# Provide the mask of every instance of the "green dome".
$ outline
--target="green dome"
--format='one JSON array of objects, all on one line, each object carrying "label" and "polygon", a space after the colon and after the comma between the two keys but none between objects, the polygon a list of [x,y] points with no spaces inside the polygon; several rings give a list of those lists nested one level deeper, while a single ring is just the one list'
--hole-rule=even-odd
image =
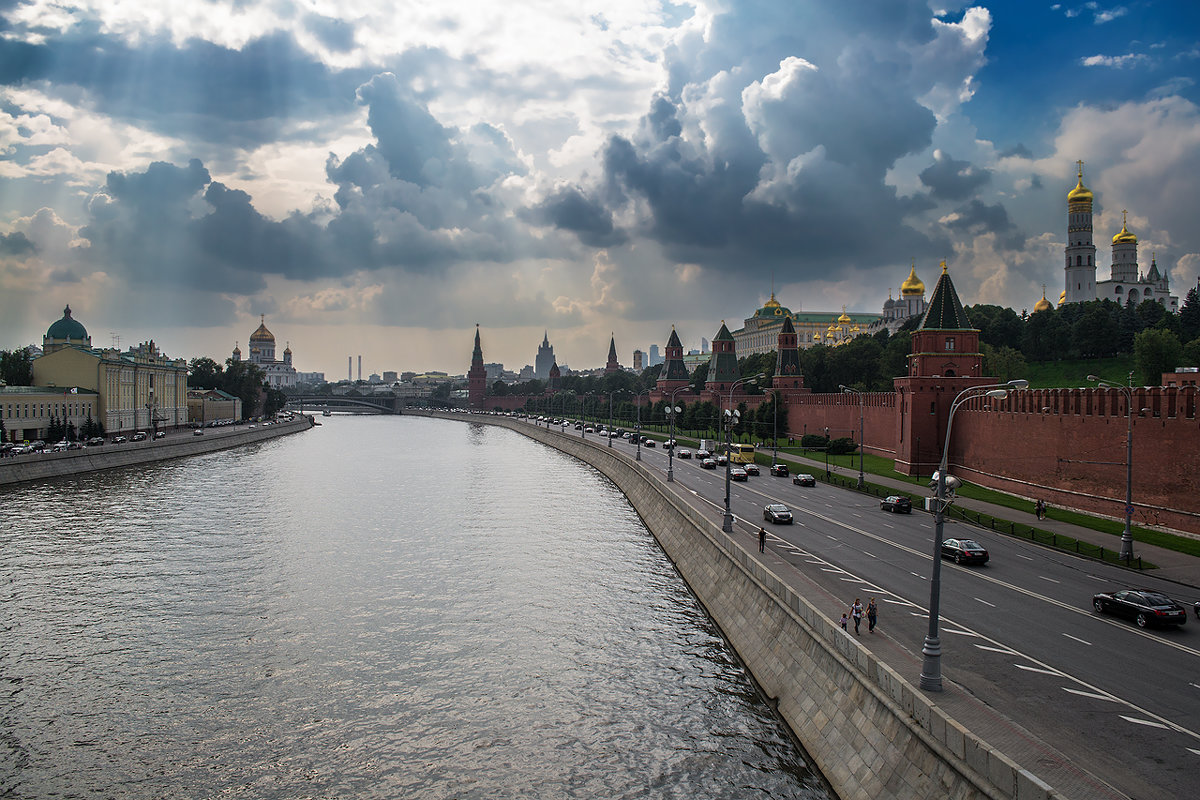
[{"label": "green dome", "polygon": [[66,340],[79,341],[88,339],[86,328],[79,322],[73,319],[69,305],[64,308],[63,318],[53,323],[47,331],[46,338],[50,340]]}]

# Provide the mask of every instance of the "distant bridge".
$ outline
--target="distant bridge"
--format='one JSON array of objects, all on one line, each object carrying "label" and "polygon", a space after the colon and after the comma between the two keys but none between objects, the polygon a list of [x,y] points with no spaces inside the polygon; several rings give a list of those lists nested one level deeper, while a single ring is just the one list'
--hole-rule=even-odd
[{"label": "distant bridge", "polygon": [[391,396],[358,396],[306,394],[308,395],[289,395],[286,405],[288,409],[309,411],[326,409],[359,414],[402,414],[406,398]]}]

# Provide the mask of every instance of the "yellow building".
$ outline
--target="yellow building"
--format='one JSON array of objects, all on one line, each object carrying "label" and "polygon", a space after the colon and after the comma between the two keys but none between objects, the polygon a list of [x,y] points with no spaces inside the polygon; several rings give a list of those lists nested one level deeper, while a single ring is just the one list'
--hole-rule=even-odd
[{"label": "yellow building", "polygon": [[50,326],[44,339],[43,354],[32,362],[33,382],[36,386],[65,391],[88,390],[98,395],[96,417],[109,434],[184,426],[188,420],[187,395],[187,365],[184,359],[171,359],[161,353],[152,340],[130,348],[123,352],[115,348],[93,349],[84,325],[73,319],[68,305],[62,318]]},{"label": "yellow building", "polygon": [[99,410],[98,395],[93,391],[73,387],[65,389],[39,386],[18,386],[14,387],[0,387],[0,418],[3,422],[5,441],[18,443],[45,440],[48,430],[54,421],[72,425],[78,436],[82,434],[87,420],[99,421]]}]

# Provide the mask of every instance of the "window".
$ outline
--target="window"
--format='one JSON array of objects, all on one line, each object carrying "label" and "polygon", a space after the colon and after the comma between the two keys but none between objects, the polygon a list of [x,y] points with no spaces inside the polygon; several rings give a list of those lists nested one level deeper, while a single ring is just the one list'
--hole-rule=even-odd
[{"label": "window", "polygon": [[945,341],[945,351],[953,351],[956,349],[955,344],[955,337],[947,337]]},{"label": "window", "polygon": [[936,415],[936,401],[930,401],[930,409],[929,413],[932,415]]}]

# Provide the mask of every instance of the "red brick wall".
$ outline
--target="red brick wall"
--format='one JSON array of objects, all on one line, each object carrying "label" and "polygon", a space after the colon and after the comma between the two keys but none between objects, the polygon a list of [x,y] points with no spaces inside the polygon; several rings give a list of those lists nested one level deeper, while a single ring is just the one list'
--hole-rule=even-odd
[{"label": "red brick wall", "polygon": [[[787,435],[799,441],[803,434],[823,434],[827,426],[831,438],[851,437],[857,442],[859,438],[860,414],[859,396],[840,393],[832,394],[806,394],[792,396],[787,407]],[[866,451],[883,456],[894,457],[896,448],[897,416],[896,393],[869,393],[865,396],[862,418]]]}]

